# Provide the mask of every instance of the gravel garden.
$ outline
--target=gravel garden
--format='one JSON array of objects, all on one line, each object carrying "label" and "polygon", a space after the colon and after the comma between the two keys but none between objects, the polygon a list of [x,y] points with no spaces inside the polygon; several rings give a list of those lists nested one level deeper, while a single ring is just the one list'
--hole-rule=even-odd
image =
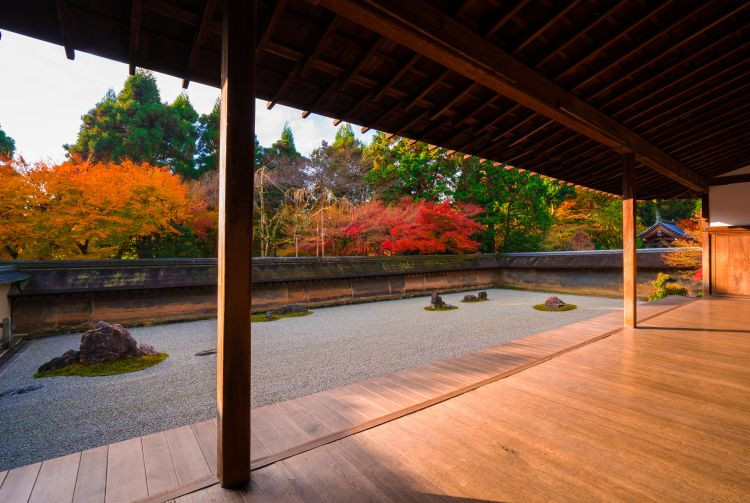
[{"label": "gravel garden", "polygon": [[[308,316],[281,317],[269,323],[253,323],[252,406],[256,407],[336,387],[383,374],[444,359],[620,309],[621,299],[568,295],[559,297],[578,308],[567,312],[539,312],[531,307],[543,303],[550,293],[488,289],[487,300],[462,302],[465,293],[442,294],[445,303],[458,309],[428,311],[430,297],[423,297],[316,309]],[[153,365],[134,372],[93,377],[65,375],[35,378],[38,367],[53,358],[79,347],[81,334],[60,335],[32,340],[0,368],[0,421],[3,441],[0,445],[0,470],[211,418],[215,415],[215,319],[128,329],[133,338],[169,356]]]}]

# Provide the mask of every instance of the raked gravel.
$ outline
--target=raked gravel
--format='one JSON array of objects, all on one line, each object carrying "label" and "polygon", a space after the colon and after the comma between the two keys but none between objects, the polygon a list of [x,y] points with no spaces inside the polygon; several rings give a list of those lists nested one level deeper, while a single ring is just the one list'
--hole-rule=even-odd
[{"label": "raked gravel", "polygon": [[[464,293],[443,294],[445,300],[460,307],[457,311],[425,312],[430,297],[424,297],[322,308],[310,316],[253,324],[252,349],[252,407],[256,407],[332,388],[387,373],[444,359],[620,309],[620,299],[569,295],[560,295],[565,301],[579,305],[577,310],[566,312],[538,312],[530,306],[543,302],[550,293],[489,289],[489,301],[475,304],[459,303]],[[62,335],[33,340],[0,369],[0,470],[6,469],[137,436],[205,420],[215,416],[215,356],[198,356],[194,354],[215,347],[216,327],[215,319],[129,329],[134,337],[170,354],[168,359],[157,366],[134,373],[95,378],[67,377],[32,379],[32,375],[42,363],[78,346],[81,334]],[[5,392],[40,384],[45,387],[20,394],[9,394]]]}]

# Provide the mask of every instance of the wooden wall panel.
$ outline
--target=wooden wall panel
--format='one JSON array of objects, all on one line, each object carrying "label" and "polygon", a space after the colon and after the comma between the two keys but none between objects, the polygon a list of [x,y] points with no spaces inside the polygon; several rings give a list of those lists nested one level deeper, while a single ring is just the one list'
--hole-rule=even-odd
[{"label": "wooden wall panel", "polygon": [[750,230],[742,230],[733,231],[729,230],[712,233],[711,239],[712,277],[712,292],[718,295],[733,295],[750,296]]}]

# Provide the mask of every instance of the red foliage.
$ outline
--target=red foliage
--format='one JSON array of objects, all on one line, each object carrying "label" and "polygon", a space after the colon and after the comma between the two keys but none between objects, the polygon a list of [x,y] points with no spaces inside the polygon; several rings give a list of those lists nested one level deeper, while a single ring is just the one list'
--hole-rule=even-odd
[{"label": "red foliage", "polygon": [[481,225],[470,218],[482,211],[480,207],[467,204],[455,207],[448,201],[437,203],[426,201],[415,202],[410,198],[403,198],[397,206],[385,207],[381,201],[375,201],[358,208],[353,221],[343,233],[353,241],[348,252],[362,254],[378,254],[382,253],[395,254],[413,253],[420,254],[451,253],[472,253],[478,251],[479,243],[470,237],[481,230]]}]

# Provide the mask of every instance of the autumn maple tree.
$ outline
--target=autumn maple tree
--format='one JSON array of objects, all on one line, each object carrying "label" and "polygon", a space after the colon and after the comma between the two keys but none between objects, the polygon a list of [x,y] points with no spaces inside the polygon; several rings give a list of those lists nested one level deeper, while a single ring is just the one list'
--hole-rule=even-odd
[{"label": "autumn maple tree", "polygon": [[5,202],[0,210],[4,222],[2,230],[5,252],[13,258],[29,259],[44,258],[109,258],[122,257],[134,239],[143,236],[177,233],[176,224],[188,220],[191,208],[187,187],[181,179],[164,168],[125,161],[121,163],[68,162],[53,166],[41,164],[20,170],[10,165],[3,166],[3,178],[11,183],[4,183],[2,198]]}]

